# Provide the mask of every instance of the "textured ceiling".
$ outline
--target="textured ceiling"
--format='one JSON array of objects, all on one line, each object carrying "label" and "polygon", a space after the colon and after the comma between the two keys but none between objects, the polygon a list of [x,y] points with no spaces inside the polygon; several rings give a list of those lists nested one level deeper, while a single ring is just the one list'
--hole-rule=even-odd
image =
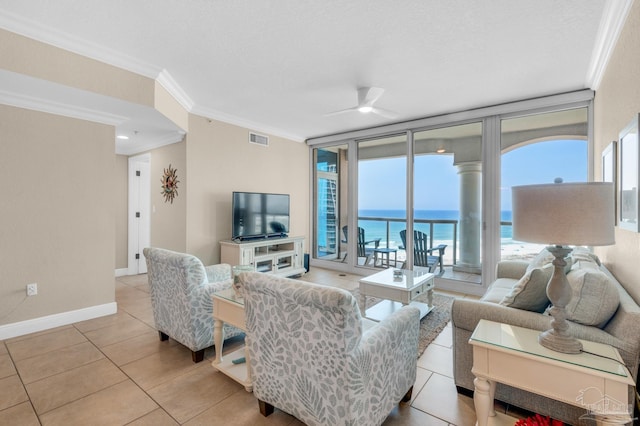
[{"label": "textured ceiling", "polygon": [[[171,77],[170,88],[188,110],[194,113],[297,140],[507,102],[594,87],[597,82],[597,65],[606,59],[606,41],[611,39],[612,23],[619,24],[631,1],[624,1],[616,8],[604,0],[490,0],[417,0],[383,1],[378,0],[322,1],[281,0],[264,1],[92,0],[0,0],[0,26],[155,78],[162,73]],[[398,118],[391,120],[375,115],[364,115],[357,112],[326,116],[330,112],[356,106],[358,87],[373,86],[386,89],[376,106],[397,112]]]}]

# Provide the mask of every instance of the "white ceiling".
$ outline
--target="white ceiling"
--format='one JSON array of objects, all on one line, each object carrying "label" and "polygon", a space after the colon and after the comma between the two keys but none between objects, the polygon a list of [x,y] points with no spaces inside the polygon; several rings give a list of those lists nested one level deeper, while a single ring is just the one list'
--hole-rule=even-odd
[{"label": "white ceiling", "polygon": [[[596,89],[602,70],[633,0],[488,0],[404,0],[394,1],[372,0],[233,0],[136,0],[0,0],[0,27],[157,79],[191,112],[263,132],[298,140],[441,114],[587,88]],[[373,86],[386,89],[375,105],[399,113],[395,120],[356,112],[330,116],[326,113],[355,106],[358,87]],[[0,74],[0,92],[9,90],[7,74]],[[129,111],[121,113],[133,128],[137,116]],[[116,111],[106,107],[105,112],[118,115]]]}]

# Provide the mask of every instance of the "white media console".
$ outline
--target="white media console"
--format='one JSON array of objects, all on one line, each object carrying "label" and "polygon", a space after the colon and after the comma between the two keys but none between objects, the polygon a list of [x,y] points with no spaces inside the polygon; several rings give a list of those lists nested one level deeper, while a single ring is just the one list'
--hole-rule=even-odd
[{"label": "white media console", "polygon": [[221,249],[221,263],[227,263],[231,265],[250,265],[258,272],[270,273],[288,277],[305,273],[304,260],[304,237],[287,237],[283,238],[269,238],[237,242],[230,240],[220,241]]}]

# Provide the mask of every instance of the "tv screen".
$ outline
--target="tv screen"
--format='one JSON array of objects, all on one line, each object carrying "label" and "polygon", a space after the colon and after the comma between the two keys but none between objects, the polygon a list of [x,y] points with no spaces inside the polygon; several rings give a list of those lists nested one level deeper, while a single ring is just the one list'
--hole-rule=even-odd
[{"label": "tv screen", "polygon": [[289,231],[289,194],[283,194],[255,193],[245,192],[233,192],[232,199],[232,217],[233,221],[232,238],[237,239],[245,239],[275,236],[285,236]]}]

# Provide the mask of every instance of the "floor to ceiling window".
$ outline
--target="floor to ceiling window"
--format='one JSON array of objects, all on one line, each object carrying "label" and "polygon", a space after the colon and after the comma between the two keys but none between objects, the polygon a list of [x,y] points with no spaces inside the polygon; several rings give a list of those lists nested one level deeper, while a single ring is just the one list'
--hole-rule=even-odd
[{"label": "floor to ceiling window", "polygon": [[[435,256],[443,255],[443,265],[436,265],[432,268],[440,277],[474,283],[481,283],[481,236],[482,202],[482,122],[470,123],[427,130],[414,133],[414,195],[413,199],[414,223],[414,230],[429,236],[427,248],[442,247],[438,251],[430,250],[429,268]],[[414,244],[414,251],[421,249],[420,245]],[[416,256],[419,260],[424,261],[425,256]]]},{"label": "floor to ceiling window", "polygon": [[435,267],[437,285],[444,289],[481,294],[483,286],[492,281],[497,260],[517,255],[527,256],[539,249],[511,240],[510,189],[513,185],[549,182],[560,176],[565,182],[590,180],[589,110],[592,104],[593,91],[582,91],[571,94],[554,96],[351,132],[308,140],[314,151],[314,226],[311,264],[353,273],[368,274],[363,268],[404,267],[411,270],[414,266],[414,230],[425,234],[427,247],[445,246],[443,268]]},{"label": "floor to ceiling window", "polygon": [[314,219],[315,233],[313,253],[314,258],[331,260],[340,258],[340,231],[341,213],[342,211],[346,222],[346,210],[340,197],[341,194],[346,195],[346,173],[341,174],[341,167],[346,167],[346,159],[347,145],[314,150],[314,171],[315,175],[314,184],[314,208],[315,212]]},{"label": "floor to ceiling window", "polygon": [[358,265],[372,267],[383,265],[400,266],[404,258],[398,249],[400,244],[399,231],[406,227],[406,181],[407,169],[406,165],[407,139],[405,134],[377,139],[358,141],[358,201],[357,206],[358,216],[357,225],[360,229],[357,236],[361,241],[357,241]]},{"label": "floor to ceiling window", "polygon": [[512,240],[511,187],[518,185],[553,183],[558,178],[565,182],[583,182],[588,180],[587,108],[573,109],[526,116],[501,120],[501,149],[502,153],[501,168],[501,259],[533,257],[545,246]]}]

